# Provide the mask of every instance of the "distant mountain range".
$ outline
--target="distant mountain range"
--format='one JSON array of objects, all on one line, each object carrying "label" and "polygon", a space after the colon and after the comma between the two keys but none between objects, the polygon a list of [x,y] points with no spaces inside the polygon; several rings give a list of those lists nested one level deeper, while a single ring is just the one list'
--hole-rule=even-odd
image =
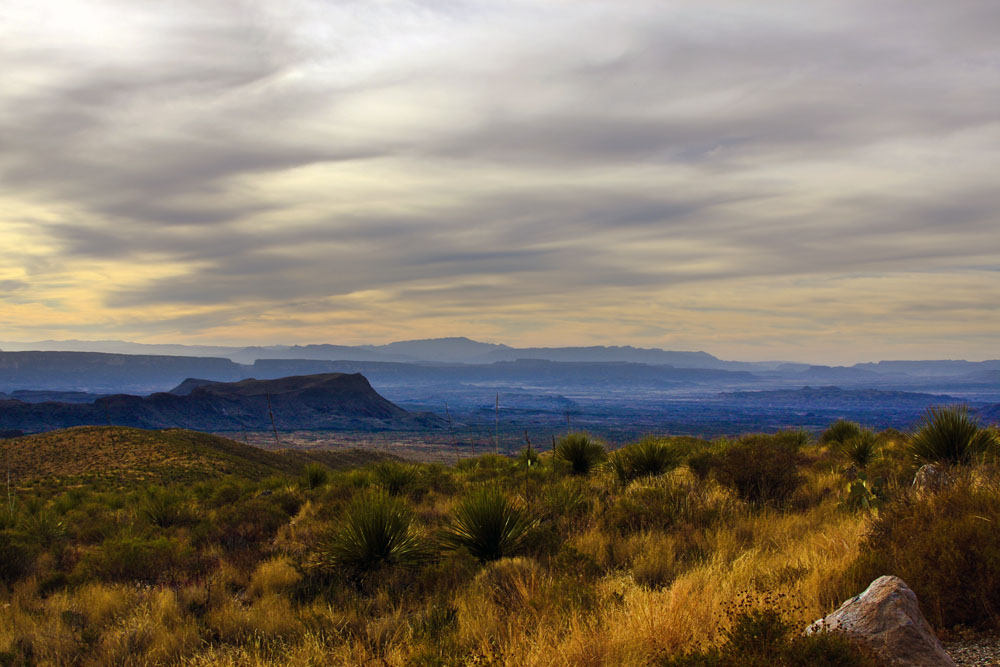
[{"label": "distant mountain range", "polygon": [[351,430],[436,428],[444,425],[444,420],[431,414],[407,412],[378,394],[361,374],[332,373],[270,380],[246,380],[228,383],[190,381],[172,393],[156,393],[149,396],[116,395],[99,398],[90,403],[49,402],[29,403],[12,399],[0,401],[0,429],[33,432],[84,425],[112,425],[144,428],[183,428],[206,431],[268,430],[272,427],[271,414],[278,429],[324,429]]}]

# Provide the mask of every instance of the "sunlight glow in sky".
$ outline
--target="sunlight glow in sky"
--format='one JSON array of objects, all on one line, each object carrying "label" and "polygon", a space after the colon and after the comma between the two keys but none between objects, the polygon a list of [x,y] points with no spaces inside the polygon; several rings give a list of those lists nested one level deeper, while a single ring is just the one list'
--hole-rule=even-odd
[{"label": "sunlight glow in sky", "polygon": [[1000,6],[992,0],[820,0],[815,2],[504,0],[314,0],[252,1],[4,0],[0,16],[0,340],[101,339],[208,344],[375,343],[424,337],[459,336],[523,346],[622,344],[705,351],[730,359],[782,359],[834,363],[901,358],[997,358],[1000,334]]}]

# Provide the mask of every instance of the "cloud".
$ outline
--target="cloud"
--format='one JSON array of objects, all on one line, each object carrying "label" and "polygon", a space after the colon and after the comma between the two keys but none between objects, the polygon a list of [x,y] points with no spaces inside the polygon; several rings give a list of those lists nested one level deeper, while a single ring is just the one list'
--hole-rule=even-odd
[{"label": "cloud", "polygon": [[[51,331],[55,320],[124,337],[245,337],[250,329],[298,343],[301,336],[348,335],[355,341],[398,337],[384,322],[437,335],[485,334],[523,344],[607,342],[704,347],[699,336],[741,352],[734,338],[711,329],[727,311],[776,351],[800,334],[818,351],[835,339],[823,327],[788,330],[781,323],[824,319],[828,305],[813,300],[815,283],[862,276],[907,337],[928,342],[912,324],[913,309],[892,309],[916,289],[945,312],[966,279],[1000,263],[994,173],[998,156],[1000,89],[995,76],[1000,11],[990,2],[728,2],[397,1],[381,3],[300,0],[268,6],[250,2],[139,4],[108,0],[31,3],[15,0],[0,10],[0,201],[9,219],[0,225],[0,276],[37,323],[6,326],[19,339]],[[979,313],[988,327],[999,325],[986,293],[956,301],[955,314]],[[848,309],[869,321],[878,314]]]}]

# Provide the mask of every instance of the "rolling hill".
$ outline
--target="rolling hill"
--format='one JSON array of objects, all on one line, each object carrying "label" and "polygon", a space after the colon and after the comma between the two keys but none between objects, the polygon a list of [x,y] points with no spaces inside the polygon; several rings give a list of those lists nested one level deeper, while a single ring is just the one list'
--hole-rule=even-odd
[{"label": "rolling hill", "polygon": [[122,484],[139,482],[159,484],[196,481],[234,475],[250,479],[260,479],[277,474],[298,475],[307,463],[318,462],[333,468],[348,467],[392,457],[382,453],[360,450],[333,451],[265,450],[215,435],[179,429],[156,431],[124,427],[84,426],[0,441],[0,460],[18,487],[33,482],[69,484],[76,482],[102,480]]}]

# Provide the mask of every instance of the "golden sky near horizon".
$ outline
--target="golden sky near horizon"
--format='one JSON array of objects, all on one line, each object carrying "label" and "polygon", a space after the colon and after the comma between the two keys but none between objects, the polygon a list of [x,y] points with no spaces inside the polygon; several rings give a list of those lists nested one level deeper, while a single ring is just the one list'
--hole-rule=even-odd
[{"label": "golden sky near horizon", "polygon": [[7,0],[0,13],[0,341],[78,338],[209,344],[374,343],[455,335],[518,346],[626,345],[707,351],[721,358],[846,363],[887,358],[1000,358],[1000,45],[1000,5],[982,1],[666,2],[473,1],[128,2],[124,0]]}]

